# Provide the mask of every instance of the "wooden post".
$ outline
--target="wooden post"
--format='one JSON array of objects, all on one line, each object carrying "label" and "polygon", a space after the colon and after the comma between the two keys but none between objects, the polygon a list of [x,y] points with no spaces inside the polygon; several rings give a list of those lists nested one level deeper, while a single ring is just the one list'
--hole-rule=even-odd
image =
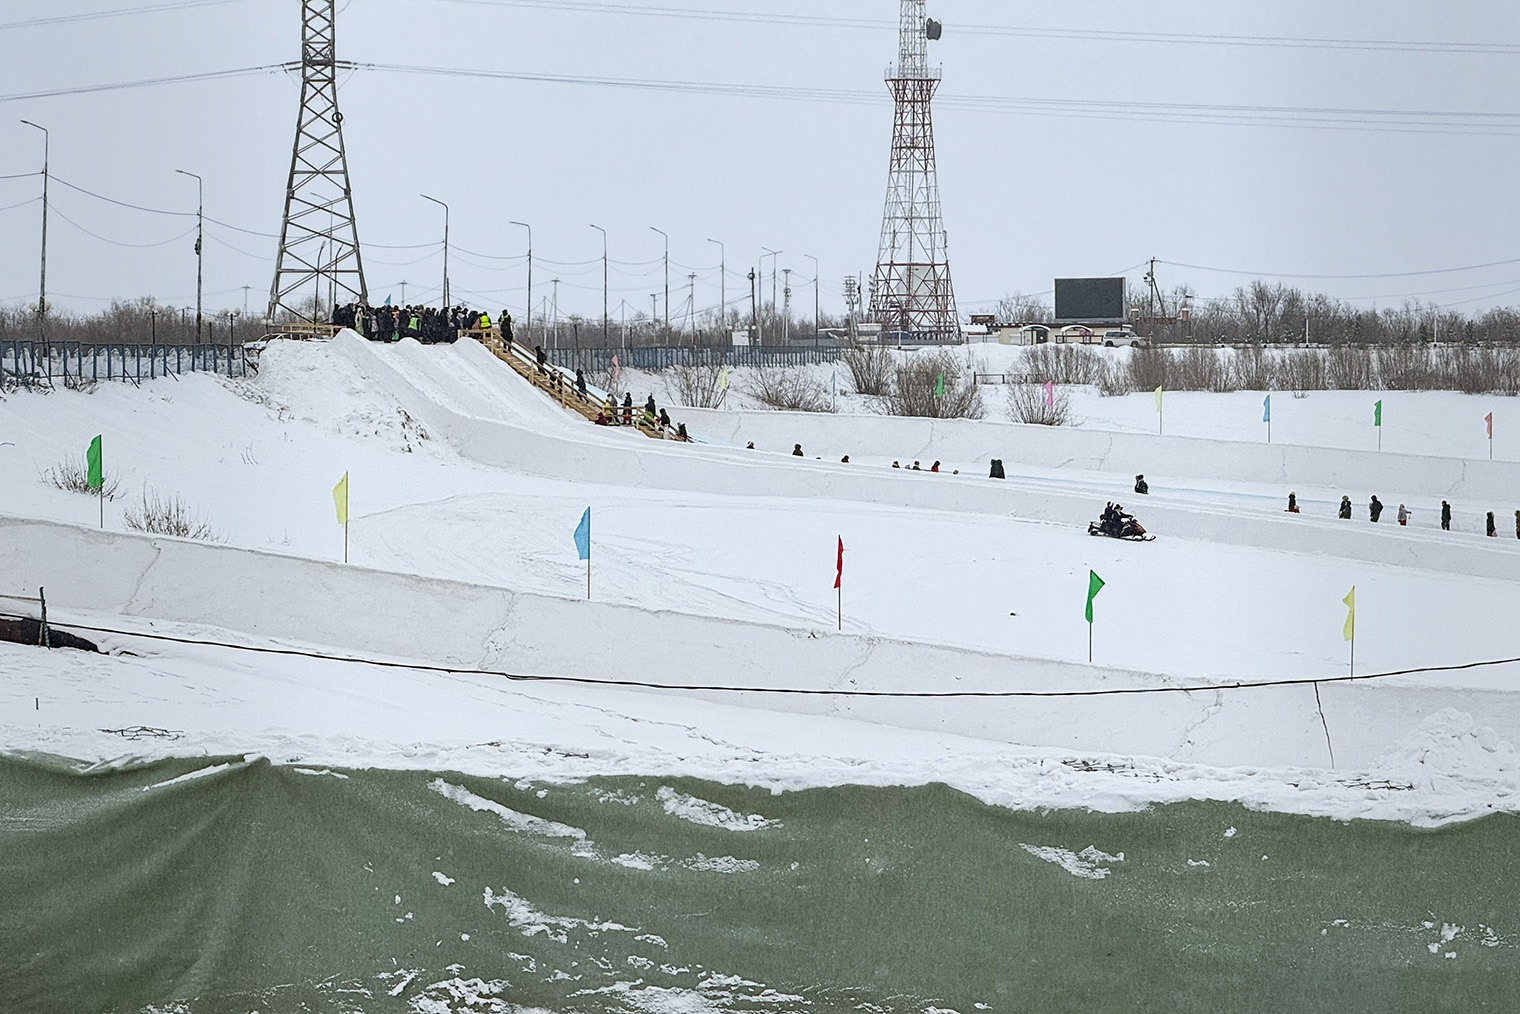
[{"label": "wooden post", "polygon": [[41,612],[39,635],[39,644],[46,648],[51,648],[47,615],[47,611],[44,588],[39,587],[39,600]]}]

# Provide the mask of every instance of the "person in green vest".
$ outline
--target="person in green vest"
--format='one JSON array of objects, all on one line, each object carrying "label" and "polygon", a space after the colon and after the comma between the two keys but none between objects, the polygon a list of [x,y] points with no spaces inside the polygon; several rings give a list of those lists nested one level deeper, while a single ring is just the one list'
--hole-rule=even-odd
[{"label": "person in green vest", "polygon": [[418,316],[413,312],[409,317],[407,332],[406,336],[415,338],[420,334],[421,328],[421,322]]}]

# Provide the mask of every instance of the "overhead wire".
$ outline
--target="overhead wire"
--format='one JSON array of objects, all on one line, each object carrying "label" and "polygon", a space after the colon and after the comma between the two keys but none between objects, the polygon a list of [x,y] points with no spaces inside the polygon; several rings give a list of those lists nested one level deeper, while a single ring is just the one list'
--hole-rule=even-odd
[{"label": "overhead wire", "polygon": [[[1426,53],[1441,54],[1520,55],[1520,43],[1336,38],[1208,33],[1145,32],[1084,28],[952,22],[948,30],[972,36],[1051,38],[1111,42]],[[637,3],[611,3],[604,0],[442,0],[460,5],[538,9],[579,13],[612,14],[690,20],[772,24],[813,28],[837,28],[895,32],[900,28],[895,20],[800,14],[772,11],[749,11],[683,7]]]},{"label": "overhead wire", "polygon": [[106,19],[132,15],[182,11],[192,9],[226,5],[244,0],[174,0],[174,2],[164,2],[138,5],[133,7],[59,15],[0,24],[0,31]]},{"label": "overhead wire", "polygon": [[197,227],[192,225],[187,231],[174,237],[161,241],[146,243],[136,243],[114,240],[96,233],[74,221],[55,206],[50,207],[50,217],[57,217],[81,232],[99,241],[118,247],[137,249],[146,249],[166,246],[184,239],[195,232]]},{"label": "overhead wire", "polygon": [[141,79],[81,86],[74,86],[0,95],[0,103],[35,100],[49,98],[72,96],[174,84],[194,83],[259,75],[285,70],[290,65],[282,63]]}]

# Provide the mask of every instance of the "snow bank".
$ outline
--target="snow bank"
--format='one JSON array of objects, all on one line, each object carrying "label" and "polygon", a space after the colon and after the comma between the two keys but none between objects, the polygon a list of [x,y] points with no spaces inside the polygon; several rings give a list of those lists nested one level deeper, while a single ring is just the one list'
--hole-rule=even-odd
[{"label": "snow bank", "polygon": [[[339,652],[538,674],[650,681],[685,686],[724,685],[891,691],[1088,690],[1176,685],[1171,676],[902,641],[655,611],[632,606],[572,600],[169,539],[107,533],[36,521],[0,517],[0,544],[7,545],[7,567],[23,587],[46,585],[53,617],[65,627],[71,610],[221,628],[268,641],[321,645]],[[825,714],[903,728],[948,733],[1004,743],[1183,759],[1216,764],[1318,765],[1326,759],[1325,743],[1312,687],[1085,698],[912,700],[692,692],[680,696],[804,714]],[[1520,739],[1520,696],[1436,679],[1392,684],[1333,685],[1322,688],[1326,711],[1337,721],[1336,755],[1344,763],[1366,762],[1388,748],[1390,728],[1404,730],[1411,714],[1423,717],[1449,707],[1478,712],[1506,739]]]}]

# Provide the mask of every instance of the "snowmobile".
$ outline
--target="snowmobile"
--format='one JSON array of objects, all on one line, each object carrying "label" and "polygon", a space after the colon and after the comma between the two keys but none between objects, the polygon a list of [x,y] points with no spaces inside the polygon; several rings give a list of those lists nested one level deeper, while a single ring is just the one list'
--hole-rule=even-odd
[{"label": "snowmobile", "polygon": [[1088,535],[1101,536],[1140,542],[1155,541],[1155,536],[1148,533],[1133,516],[1119,512],[1105,514],[1101,520],[1089,522]]}]

